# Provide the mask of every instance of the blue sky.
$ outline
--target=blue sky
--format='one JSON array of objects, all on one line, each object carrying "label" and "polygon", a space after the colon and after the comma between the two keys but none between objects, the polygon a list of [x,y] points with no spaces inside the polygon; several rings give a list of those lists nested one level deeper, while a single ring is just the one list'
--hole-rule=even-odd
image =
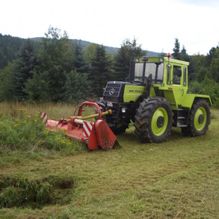
[{"label": "blue sky", "polygon": [[189,54],[206,54],[213,46],[217,46],[219,42],[219,1],[209,0],[191,0],[126,0],[31,0],[2,0],[0,10],[0,33],[27,38],[30,37],[39,37],[44,35],[50,25],[67,31],[69,38],[81,39],[105,45],[119,47],[125,39],[131,39],[136,38],[138,43],[145,49],[160,52],[172,52],[174,44],[175,38],[178,38],[182,46],[184,45]]}]

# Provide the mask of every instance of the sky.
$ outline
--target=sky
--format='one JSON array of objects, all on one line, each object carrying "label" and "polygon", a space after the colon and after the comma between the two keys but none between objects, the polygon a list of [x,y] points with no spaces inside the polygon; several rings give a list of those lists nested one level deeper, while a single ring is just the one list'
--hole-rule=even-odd
[{"label": "sky", "polygon": [[211,48],[219,45],[219,0],[18,0],[0,0],[0,33],[26,38],[39,37],[44,36],[50,26],[55,27],[67,32],[69,38],[74,39],[80,39],[108,46],[119,47],[127,39],[132,40],[135,38],[142,49],[159,52],[171,53],[174,46],[175,39],[178,37],[181,47],[184,46],[190,55],[197,54],[207,54]]}]

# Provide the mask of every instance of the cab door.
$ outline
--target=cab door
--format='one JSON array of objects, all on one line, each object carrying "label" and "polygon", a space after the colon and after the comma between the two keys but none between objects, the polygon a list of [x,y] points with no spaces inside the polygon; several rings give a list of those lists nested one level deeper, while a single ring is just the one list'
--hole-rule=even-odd
[{"label": "cab door", "polygon": [[166,88],[164,94],[165,98],[170,102],[172,109],[178,109],[181,104],[184,97],[187,92],[187,82],[188,84],[187,77],[188,73],[187,70],[187,66],[173,62],[168,62],[166,65],[167,72],[165,81],[166,83]]},{"label": "cab door", "polygon": [[179,65],[173,64],[171,70],[172,68],[171,77],[171,84],[174,97],[176,104],[177,108],[180,104],[181,105],[184,95],[187,93],[187,68],[183,65]]}]

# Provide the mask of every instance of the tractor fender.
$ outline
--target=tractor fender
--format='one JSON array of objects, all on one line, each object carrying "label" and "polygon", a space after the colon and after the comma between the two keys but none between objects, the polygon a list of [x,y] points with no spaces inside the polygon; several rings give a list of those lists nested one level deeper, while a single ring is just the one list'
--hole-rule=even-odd
[{"label": "tractor fender", "polygon": [[186,94],[181,103],[181,106],[187,108],[191,109],[194,103],[195,103],[199,100],[203,100],[202,99],[206,100],[209,104],[211,107],[212,103],[211,99],[209,95],[193,94]]}]

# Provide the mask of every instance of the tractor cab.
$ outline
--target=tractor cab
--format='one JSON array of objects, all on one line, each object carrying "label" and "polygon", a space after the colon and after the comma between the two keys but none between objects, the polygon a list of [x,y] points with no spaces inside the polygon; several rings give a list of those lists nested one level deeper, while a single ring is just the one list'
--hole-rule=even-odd
[{"label": "tractor cab", "polygon": [[188,85],[187,80],[188,82],[188,67],[189,63],[184,61],[173,59],[169,57],[142,57],[144,58],[140,61],[133,62],[131,69],[130,80],[130,82],[135,83],[145,83],[148,78],[151,77],[152,84],[156,84],[164,86],[168,86],[177,85],[187,86]]},{"label": "tractor cab", "polygon": [[164,66],[163,59],[158,57],[149,57],[151,58],[145,57],[144,56],[143,61],[135,62],[133,62],[132,67],[130,78],[130,81],[133,81],[134,83],[138,82],[141,83],[145,83],[147,78],[151,77],[152,83],[157,83],[159,84],[163,82],[163,76]]},{"label": "tractor cab", "polygon": [[118,103],[138,103],[143,98],[158,96],[167,98],[170,102],[173,107],[177,108],[182,101],[184,94],[187,94],[188,86],[188,67],[189,63],[184,61],[173,59],[169,57],[143,57],[140,61],[136,61],[131,64],[130,68],[129,81],[109,81],[106,86],[104,90],[103,96],[103,100]]},{"label": "tractor cab", "polygon": [[133,63],[132,70],[130,76],[130,82],[133,84],[140,84],[145,87],[144,98],[157,96],[167,98],[173,110],[174,109],[178,109],[180,106],[185,107],[190,107],[192,103],[193,99],[191,98],[188,104],[189,99],[188,92],[188,69],[189,63],[185,61],[173,59],[169,57],[143,57],[142,61]]}]

